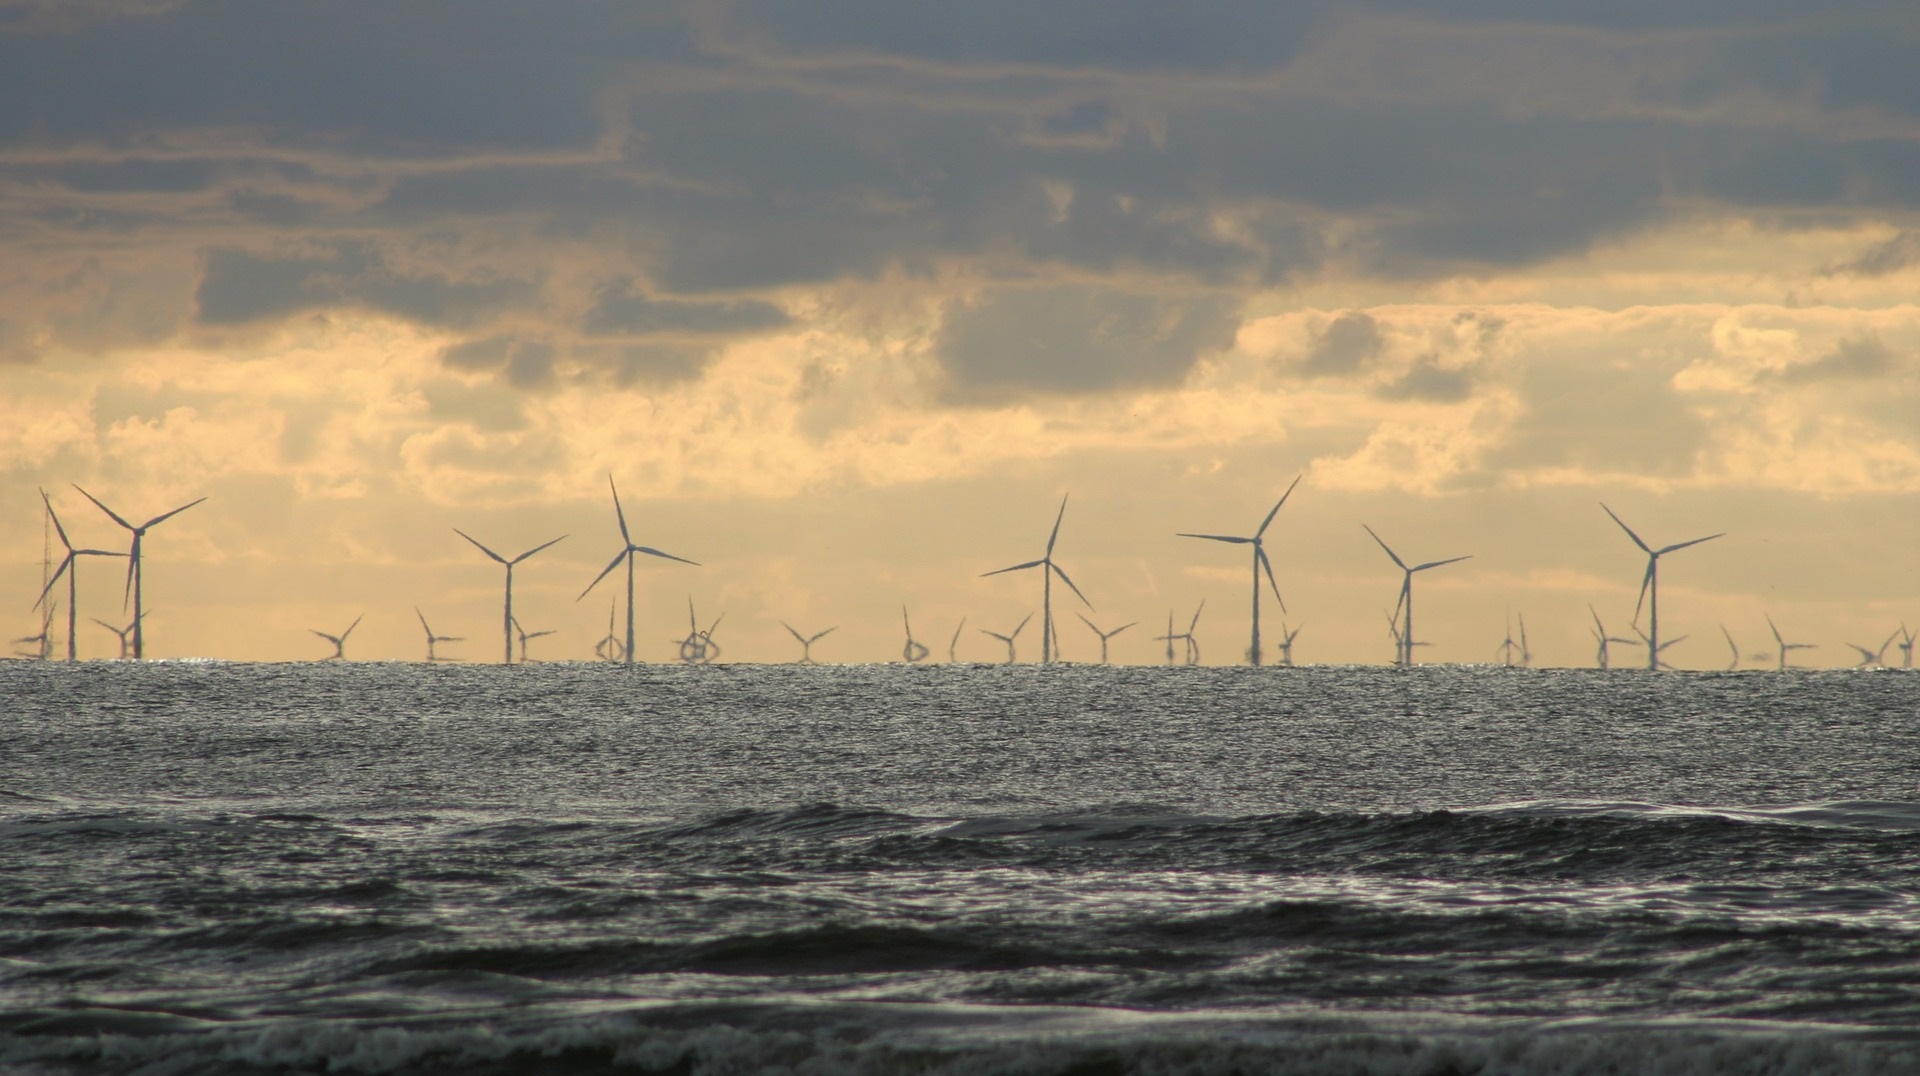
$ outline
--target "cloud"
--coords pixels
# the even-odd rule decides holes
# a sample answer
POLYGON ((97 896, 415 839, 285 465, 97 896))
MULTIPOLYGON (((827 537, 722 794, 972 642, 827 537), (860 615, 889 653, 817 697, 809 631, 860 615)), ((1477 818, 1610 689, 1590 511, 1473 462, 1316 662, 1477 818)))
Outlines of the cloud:
POLYGON ((1233 303, 1217 296, 1163 297, 1081 286, 1023 287, 1006 286, 989 289, 971 301, 954 304, 933 343, 954 395, 961 399, 998 399, 1033 391, 1057 393, 1092 392, 1178 383, 1204 353, 1230 346, 1238 321, 1233 303))
POLYGON ((1920 232, 1904 231, 1891 238, 1873 245, 1852 260, 1826 269, 1827 274, 1854 274, 1872 277, 1884 276, 1906 268, 1920 262, 1920 232))
POLYGON ((1473 393, 1474 381, 1471 369, 1443 366, 1437 356, 1428 355, 1417 358, 1403 375, 1374 390, 1375 395, 1384 400, 1432 403, 1457 403, 1467 400, 1473 393))
POLYGON ((342 242, 315 254, 272 256, 235 249, 209 250, 195 300, 201 325, 236 325, 283 317, 306 310, 339 307, 357 307, 389 313, 431 325, 462 326, 490 319, 506 308, 530 303, 538 288, 533 282, 485 275, 459 280, 446 273, 396 271, 377 248, 365 242, 342 242))
POLYGON ((1362 311, 1348 311, 1333 320, 1317 335, 1305 357, 1293 366, 1294 370, 1307 376, 1342 376, 1360 372, 1369 366, 1383 351, 1385 344, 1379 325, 1372 316, 1362 311))
POLYGON ((1778 371, 1763 371, 1761 376, 1775 378, 1788 384, 1803 384, 1839 380, 1861 380, 1879 378, 1894 369, 1900 357, 1882 341, 1873 337, 1858 337, 1841 341, 1833 350, 1814 360, 1790 365, 1778 371))
POLYGON ((760 300, 708 301, 661 299, 612 287, 603 288, 580 324, 586 332, 597 335, 687 335, 708 336, 759 332, 786 327, 793 320, 777 306, 760 300))

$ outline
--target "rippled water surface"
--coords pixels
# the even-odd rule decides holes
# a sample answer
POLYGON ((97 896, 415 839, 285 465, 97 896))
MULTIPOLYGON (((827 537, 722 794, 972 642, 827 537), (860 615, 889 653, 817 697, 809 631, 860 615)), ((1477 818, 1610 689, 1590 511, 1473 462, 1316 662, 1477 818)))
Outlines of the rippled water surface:
POLYGON ((1920 675, 1897 671, 1656 675, 1491 668, 666 667, 7 663, 0 666, 0 1070, 36 1072, 1260 1072, 1920 1072, 1920 675))

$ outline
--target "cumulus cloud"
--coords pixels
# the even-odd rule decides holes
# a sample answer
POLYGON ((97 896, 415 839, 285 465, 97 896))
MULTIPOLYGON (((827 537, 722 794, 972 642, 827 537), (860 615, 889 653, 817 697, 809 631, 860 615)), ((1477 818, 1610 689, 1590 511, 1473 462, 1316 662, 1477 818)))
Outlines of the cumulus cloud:
POLYGON ((1349 311, 1337 317, 1318 334, 1304 358, 1294 368, 1300 373, 1312 376, 1339 376, 1355 374, 1367 368, 1383 351, 1385 343, 1380 327, 1373 317, 1362 311, 1349 311))
POLYGON ((1834 349, 1814 360, 1793 364, 1777 371, 1766 371, 1762 376, 1771 376, 1789 384, 1802 384, 1838 380, 1862 380, 1880 377, 1895 368, 1899 358, 1886 344, 1874 337, 1859 337, 1841 341, 1834 349))

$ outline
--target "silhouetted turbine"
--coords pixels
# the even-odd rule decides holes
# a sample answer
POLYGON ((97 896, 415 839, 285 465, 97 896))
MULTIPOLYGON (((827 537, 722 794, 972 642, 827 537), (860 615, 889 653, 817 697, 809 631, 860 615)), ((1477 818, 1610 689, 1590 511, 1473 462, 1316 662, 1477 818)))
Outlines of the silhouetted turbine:
MULTIPOLYGON (((123 629, 96 618, 90 618, 97 624, 115 634, 118 638, 120 645, 119 657, 124 660, 130 658, 132 651, 130 636, 135 625, 131 622, 123 629)), ((148 609, 147 614, 152 612, 148 609)))
POLYGON ((1718 625, 1730 649, 1730 659, 1727 671, 1737 670, 1740 660, 1740 652, 1735 641, 1723 624, 1718 625))
POLYGON ((315 629, 307 629, 312 633, 332 643, 335 648, 335 652, 327 658, 315 660, 344 660, 344 646, 346 641, 363 617, 358 615, 354 621, 347 629, 337 636, 319 631, 315 629))
POLYGON ((712 638, 713 632, 724 617, 723 613, 704 631, 698 627, 693 601, 689 595, 688 604, 690 634, 679 641, 679 661, 688 664, 710 664, 718 657, 721 648, 712 638))
POLYGON ((609 474, 609 483, 616 509, 617 519, 624 547, 576 599, 580 600, 624 560, 627 568, 626 576, 627 602, 625 662, 633 663, 635 634, 633 600, 634 578, 634 555, 639 553, 698 566, 696 562, 649 547, 633 544, 612 477, 609 474))
POLYGON ((1789 654, 1791 650, 1817 648, 1818 644, 1796 643, 1787 643, 1768 615, 1767 621, 1778 646, 1778 670, 1784 670, 1789 668, 1789 654))
POLYGON ((1252 599, 1251 640, 1248 652, 1250 663, 1255 666, 1262 665, 1260 629, 1261 580, 1263 571, 1281 611, 1286 612, 1284 601, 1278 590, 1270 560, 1263 547, 1263 534, 1304 476, 1300 475, 1294 480, 1262 521, 1254 536, 1249 537, 1179 532, 1179 536, 1236 544, 1246 544, 1252 546, 1252 599))
POLYGON ((55 601, 47 603, 42 615, 41 629, 38 634, 15 638, 11 640, 13 644, 34 644, 35 650, 30 655, 16 651, 16 655, 42 661, 50 660, 52 645, 51 628, 59 603, 55 601))
POLYGON ((957 663, 957 643, 964 629, 967 619, 964 615, 950 640, 949 651, 949 663, 957 663))
POLYGON ((1138 623, 1131 622, 1109 631, 1103 631, 1089 619, 1082 614, 1075 613, 1099 638, 1101 646, 1101 664, 1107 664, 1109 660, 1108 646, 1110 639, 1138 623))
POLYGON ((1032 614, 1030 612, 1010 634, 1003 634, 984 629, 978 629, 983 633, 987 634, 1005 643, 1008 648, 1008 664, 1014 663, 1016 659, 1016 641, 1018 636, 1031 619, 1032 614))
POLYGON ((1050 605, 1052 576, 1057 574, 1090 610, 1094 609, 1067 574, 1051 558, 1057 540, 1068 497, 1064 496, 1042 558, 985 573, 982 577, 1029 569, 1037 567, 1042 568, 1043 582, 1042 634, 1043 648, 1043 664, 1053 661, 1052 643, 1054 636, 1053 620, 1050 605))
MULTIPOLYGON (((202 497, 151 519, 137 526, 130 523, 76 484, 73 486, 118 524, 132 533, 126 589, 131 595, 134 618, 133 638, 134 660, 144 660, 144 636, 143 627, 144 613, 142 601, 143 567, 142 553, 144 536, 150 528, 206 500, 202 497)), ((123 612, 127 600, 123 594, 123 612)))
POLYGON ((1190 621, 1189 629, 1179 637, 1185 641, 1185 664, 1189 666, 1195 666, 1200 663, 1201 653, 1194 633, 1205 606, 1204 598, 1190 621))
POLYGON ((1470 559, 1471 555, 1462 556, 1424 563, 1410 567, 1368 526, 1362 524, 1369 534, 1403 572, 1403 583, 1395 609, 1396 614, 1404 613, 1404 622, 1397 631, 1401 656, 1397 664, 1411 665, 1415 637, 1413 628, 1412 605, 1412 580, 1415 573, 1470 559))
POLYGON ((617 602, 610 600, 607 634, 595 644, 595 655, 602 660, 611 663, 618 663, 623 660, 624 652, 621 641, 614 631, 617 602))
POLYGON ((1857 651, 1861 656, 1861 660, 1855 667, 1862 668, 1884 663, 1884 655, 1886 650, 1901 633, 1897 631, 1888 636, 1877 650, 1867 648, 1858 644, 1848 643, 1849 647, 1857 651))
POLYGON ((1281 658, 1281 662, 1284 667, 1294 667, 1292 652, 1294 642, 1302 628, 1296 627, 1289 630, 1284 619, 1282 625, 1283 641, 1278 648, 1281 658))
POLYGON ((1903 655, 1903 668, 1913 668, 1913 657, 1916 637, 1902 623, 1900 629, 1902 641, 1898 646, 1903 655))
POLYGON ((436 653, 436 646, 437 642, 464 641, 463 637, 454 637, 438 636, 434 633, 420 609, 416 605, 416 613, 425 634, 427 646, 427 663, 434 663, 440 660, 436 653))
POLYGON ((813 643, 836 630, 837 626, 830 627, 811 636, 805 636, 782 620, 780 622, 803 647, 803 654, 795 663, 808 664, 818 664, 811 657, 810 649, 813 643))
POLYGON ((1634 628, 1642 643, 1649 651, 1650 655, 1649 671, 1667 670, 1675 668, 1661 656, 1667 649, 1689 638, 1685 635, 1674 638, 1655 646, 1650 635, 1635 624, 1634 628))
POLYGON ((1649 670, 1655 670, 1661 664, 1658 654, 1666 649, 1666 645, 1659 642, 1658 599, 1658 559, 1668 553, 1724 536, 1724 532, 1666 546, 1656 550, 1649 546, 1609 508, 1602 502, 1601 507, 1648 557, 1647 564, 1634 616, 1636 627, 1642 606, 1650 607, 1649 630, 1644 633, 1649 651, 1649 670))
POLYGON ((1174 632, 1173 628, 1174 612, 1170 609, 1168 618, 1166 635, 1155 637, 1155 641, 1166 641, 1165 657, 1167 665, 1171 666, 1175 664, 1175 657, 1174 642, 1183 637, 1174 632))
POLYGON ((917 642, 912 634, 907 608, 902 606, 903 625, 905 632, 905 643, 902 653, 903 660, 910 664, 917 663, 927 657, 930 652, 926 646, 917 642))
POLYGON ((1597 668, 1605 670, 1610 669, 1610 644, 1638 645, 1635 640, 1611 636, 1606 630, 1594 607, 1589 603, 1589 609, 1593 622, 1590 633, 1594 635, 1597 644, 1596 659, 1597 668))
POLYGON ((490 558, 505 567, 505 583, 503 615, 503 664, 511 664, 515 622, 512 609, 513 570, 515 566, 537 553, 564 539, 568 535, 563 535, 526 551, 511 559, 504 558, 457 528, 453 528, 455 532, 468 541, 490 558))
POLYGON ((1402 659, 1412 647, 1422 647, 1431 646, 1431 642, 1419 641, 1409 643, 1405 642, 1399 622, 1394 614, 1381 609, 1389 630, 1389 635, 1394 644, 1394 657, 1393 664, 1397 666, 1403 664, 1402 659))
POLYGON ((44 602, 62 574, 66 574, 68 582, 68 603, 67 662, 77 661, 77 558, 83 556, 125 557, 129 554, 92 549, 77 549, 72 545, 43 488, 41 492, 47 515, 52 522, 60 541, 67 552, 34 604, 36 608, 44 602))
POLYGON ((549 629, 528 633, 515 618, 512 622, 513 627, 517 635, 520 648, 520 663, 528 663, 528 644, 531 639, 556 634, 557 629, 549 629))

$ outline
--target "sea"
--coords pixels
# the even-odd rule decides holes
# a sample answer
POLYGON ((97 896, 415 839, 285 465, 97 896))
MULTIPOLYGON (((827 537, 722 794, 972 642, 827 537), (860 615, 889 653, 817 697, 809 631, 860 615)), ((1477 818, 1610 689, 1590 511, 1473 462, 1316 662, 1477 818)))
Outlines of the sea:
POLYGON ((1920 1073, 1920 673, 1896 669, 1714 673, 1438 667, 1175 668, 1038 665, 674 666, 7 662, 0 665, 0 1073, 458 1073, 1155 1074, 1920 1073))

